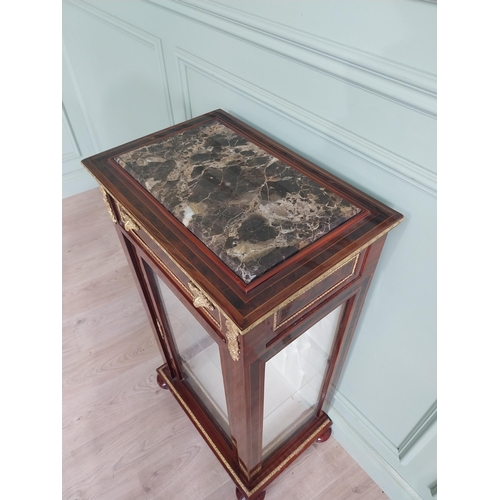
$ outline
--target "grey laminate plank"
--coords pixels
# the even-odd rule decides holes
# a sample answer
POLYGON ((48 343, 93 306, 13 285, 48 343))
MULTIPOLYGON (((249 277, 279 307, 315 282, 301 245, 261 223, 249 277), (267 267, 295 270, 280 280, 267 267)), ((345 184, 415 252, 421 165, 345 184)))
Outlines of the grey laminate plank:
POLYGON ((383 492, 359 466, 356 464, 337 479, 316 496, 311 498, 311 500, 386 500, 388 498, 383 492))

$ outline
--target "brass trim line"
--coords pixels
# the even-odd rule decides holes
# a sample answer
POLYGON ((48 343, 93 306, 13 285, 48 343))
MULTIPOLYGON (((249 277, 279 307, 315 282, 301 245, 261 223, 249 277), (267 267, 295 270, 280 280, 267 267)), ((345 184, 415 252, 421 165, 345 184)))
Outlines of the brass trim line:
POLYGON ((164 342, 165 341, 165 337, 163 329, 159 320, 157 318, 156 320, 156 324, 160 334, 160 335, 164 342))
MULTIPOLYGON (((359 253, 351 260, 355 260, 353 267, 349 275, 344 278, 332 286, 313 300, 305 305, 296 312, 291 316, 285 320, 278 324, 277 323, 277 317, 279 312, 281 308, 274 313, 274 317, 273 330, 275 331, 293 319, 301 313, 306 309, 321 299, 333 290, 342 284, 354 275, 356 270, 360 254, 359 253)), ((330 273, 322 279, 325 279, 334 272, 339 269, 336 269, 330 273)), ((304 288, 301 294, 294 297, 294 299, 303 294, 306 290, 304 288)), ((350 262, 349 260, 345 265, 350 262)))
POLYGON ((233 478, 233 479, 247 496, 251 496, 253 494, 279 472, 294 458, 305 448, 315 440, 322 430, 332 425, 331 421, 327 420, 310 436, 300 445, 296 448, 274 469, 251 490, 248 490, 234 470, 217 447, 204 428, 190 409, 163 371, 163 367, 159 367, 158 371, 162 376, 172 393, 176 398, 189 416, 199 431, 204 437, 212 448, 214 452, 233 478))

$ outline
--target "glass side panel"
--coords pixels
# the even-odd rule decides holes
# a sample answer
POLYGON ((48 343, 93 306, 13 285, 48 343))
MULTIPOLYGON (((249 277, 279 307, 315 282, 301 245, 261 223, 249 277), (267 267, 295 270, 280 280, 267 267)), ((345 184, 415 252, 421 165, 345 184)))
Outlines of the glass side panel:
POLYGON ((323 379, 326 372, 329 355, 337 332, 343 306, 339 306, 267 362, 265 366, 264 412, 263 435, 263 458, 265 458, 285 440, 298 430, 305 421, 311 417, 316 408, 323 379))
POLYGON ((168 319, 171 333, 181 360, 184 381, 205 405, 215 419, 229 437, 227 409, 223 381, 219 348, 217 344, 190 312, 159 277, 155 276, 162 299, 165 312, 168 319))

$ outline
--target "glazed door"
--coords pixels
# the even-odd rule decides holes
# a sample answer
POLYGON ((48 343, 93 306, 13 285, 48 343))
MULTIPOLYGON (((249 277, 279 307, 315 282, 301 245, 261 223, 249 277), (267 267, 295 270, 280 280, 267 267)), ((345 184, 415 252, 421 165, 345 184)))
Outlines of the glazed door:
POLYGON ((177 376, 202 405, 210 416, 224 432, 229 439, 228 413, 221 365, 219 345, 197 319, 197 312, 188 309, 172 290, 175 286, 143 261, 143 264, 156 305, 161 323, 162 330, 171 351, 171 361, 177 376))
POLYGON ((343 303, 329 313, 321 320, 304 333, 298 337, 265 363, 264 406, 262 448, 262 455, 263 461, 277 448, 294 434, 317 413, 321 390, 328 371, 332 350, 339 331, 339 327, 344 309, 343 303))

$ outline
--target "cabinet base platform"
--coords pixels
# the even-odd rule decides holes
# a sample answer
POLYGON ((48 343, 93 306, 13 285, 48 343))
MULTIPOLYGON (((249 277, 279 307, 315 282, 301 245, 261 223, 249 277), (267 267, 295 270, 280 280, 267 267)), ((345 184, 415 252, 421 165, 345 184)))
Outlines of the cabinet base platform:
POLYGON ((192 400, 181 384, 170 380, 166 374, 168 366, 164 365, 157 369, 158 375, 158 384, 162 387, 163 382, 180 404, 183 409, 205 440, 236 485, 237 499, 252 500, 263 500, 265 495, 265 488, 311 445, 316 442, 324 442, 331 434, 331 428, 332 422, 326 413, 322 412, 320 416, 304 430, 298 433, 293 442, 277 450, 250 482, 235 463, 233 453, 225 448, 217 446, 216 442, 221 442, 205 419, 198 416, 197 410, 191 407, 192 400))

